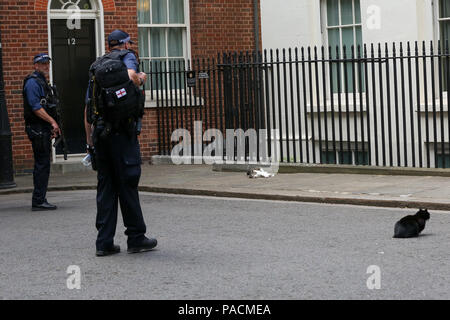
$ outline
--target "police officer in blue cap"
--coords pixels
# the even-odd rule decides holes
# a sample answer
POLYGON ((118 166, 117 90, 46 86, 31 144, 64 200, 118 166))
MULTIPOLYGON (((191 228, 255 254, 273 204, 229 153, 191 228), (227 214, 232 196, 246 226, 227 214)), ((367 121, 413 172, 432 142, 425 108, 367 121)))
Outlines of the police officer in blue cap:
POLYGON ((24 81, 23 88, 24 115, 26 132, 31 142, 34 156, 34 168, 33 175, 34 189, 32 199, 32 210, 35 211, 58 209, 55 205, 48 203, 46 196, 50 171, 51 139, 58 137, 61 133, 60 129, 49 107, 49 103, 53 98, 53 92, 47 81, 49 74, 50 61, 51 59, 47 53, 40 53, 34 57, 33 62, 35 71, 26 77, 24 81))
POLYGON ((96 244, 96 256, 105 256, 120 253, 120 246, 114 244, 114 238, 117 224, 118 206, 120 206, 128 240, 128 253, 137 253, 152 250, 157 244, 157 240, 145 237, 146 227, 142 213, 138 192, 138 185, 141 173, 141 161, 140 148, 138 139, 137 118, 132 116, 135 104, 133 97, 146 80, 146 74, 139 71, 139 64, 136 54, 130 48, 131 41, 129 35, 121 30, 115 30, 108 37, 108 41, 110 52, 93 63, 90 70, 91 78, 86 97, 85 124, 88 149, 95 150, 95 161, 98 179, 97 192, 97 209, 96 226, 98 233, 96 244), (125 84, 114 87, 112 84, 116 78, 125 77, 125 84), (124 119, 120 118, 117 114, 126 114, 124 119), (117 76, 113 73, 118 67, 117 76), (113 89, 103 87, 112 85, 113 89), (129 116, 125 111, 131 110, 129 116), (122 64, 124 70, 119 70, 122 64), (124 62, 117 65, 117 61, 124 62))

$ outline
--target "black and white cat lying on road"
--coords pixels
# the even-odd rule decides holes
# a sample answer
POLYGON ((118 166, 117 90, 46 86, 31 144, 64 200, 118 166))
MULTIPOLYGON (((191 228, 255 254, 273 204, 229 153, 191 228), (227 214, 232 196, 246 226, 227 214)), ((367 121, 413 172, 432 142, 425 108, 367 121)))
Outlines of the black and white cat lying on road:
POLYGON ((410 215, 406 216, 401 219, 395 224, 394 233, 394 238, 405 238, 418 237, 421 231, 423 231, 425 227, 426 221, 430 219, 430 215, 427 209, 421 209, 414 215, 410 215))

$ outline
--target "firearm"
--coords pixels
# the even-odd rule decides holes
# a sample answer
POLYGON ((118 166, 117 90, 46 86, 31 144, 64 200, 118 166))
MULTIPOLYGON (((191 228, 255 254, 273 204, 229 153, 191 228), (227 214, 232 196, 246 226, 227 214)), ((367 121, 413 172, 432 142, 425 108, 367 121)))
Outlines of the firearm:
POLYGON ((62 143, 62 147, 64 158, 64 160, 67 160, 67 155, 69 151, 68 152, 67 143, 64 134, 64 129, 63 116, 62 107, 59 100, 59 97, 57 89, 55 85, 52 86, 50 86, 50 87, 52 91, 52 100, 51 98, 49 102, 48 100, 49 106, 49 108, 54 108, 55 110, 56 119, 55 119, 58 124, 61 133, 57 139, 55 141, 53 145, 55 148, 60 144, 62 143))
POLYGON ((96 152, 94 147, 88 146, 88 151, 90 158, 91 165, 93 170, 96 171, 97 171, 97 163, 96 152))
MULTIPOLYGON (((142 86, 142 89, 138 88, 141 94, 139 103, 139 107, 138 116, 136 120, 136 134, 140 136, 142 129, 142 119, 145 112, 145 92, 146 88, 145 87, 146 83, 144 82, 142 86)), ((145 65, 141 65, 141 61, 138 52, 135 51, 131 49, 127 49, 134 54, 137 60, 139 65, 142 67, 145 65)), ((151 73, 151 68, 150 71, 151 73)))
POLYGON ((137 88, 141 91, 141 98, 140 96, 139 106, 138 117, 136 121, 136 134, 139 135, 141 134, 142 128, 142 119, 144 114, 145 98, 145 83, 144 85, 144 89, 137 88))

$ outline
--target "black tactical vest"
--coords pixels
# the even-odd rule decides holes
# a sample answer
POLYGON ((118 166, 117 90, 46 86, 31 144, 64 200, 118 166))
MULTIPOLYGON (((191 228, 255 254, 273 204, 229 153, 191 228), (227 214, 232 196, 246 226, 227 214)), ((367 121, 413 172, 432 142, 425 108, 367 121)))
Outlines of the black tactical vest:
POLYGON ((25 88, 27 81, 33 78, 37 81, 39 85, 43 88, 45 96, 41 97, 41 105, 48 113, 48 100, 53 98, 53 93, 48 83, 39 76, 34 72, 33 72, 24 79, 23 86, 23 97, 24 115, 25 123, 26 125, 35 124, 40 124, 44 126, 50 126, 50 124, 44 120, 35 115, 32 108, 29 104, 28 99, 26 95, 25 88))

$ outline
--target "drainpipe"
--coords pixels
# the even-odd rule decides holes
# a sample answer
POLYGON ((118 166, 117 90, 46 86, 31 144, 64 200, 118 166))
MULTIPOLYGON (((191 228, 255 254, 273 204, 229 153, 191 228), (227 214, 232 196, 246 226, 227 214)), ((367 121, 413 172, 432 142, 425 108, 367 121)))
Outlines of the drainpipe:
POLYGON ((256 52, 260 50, 259 37, 259 9, 258 0, 253 0, 254 14, 254 28, 255 46, 255 50, 256 52))
POLYGON ((14 188, 16 185, 14 181, 13 167, 12 156, 12 137, 8 115, 6 105, 5 90, 4 86, 2 54, 1 33, 0 29, 0 189, 14 188))
MULTIPOLYGON (((261 64, 258 68, 257 77, 257 90, 258 96, 256 99, 255 107, 257 114, 258 127, 263 129, 266 128, 264 118, 265 120, 264 99, 261 97, 264 97, 264 85, 262 84, 263 74, 263 69, 261 64)), ((259 4, 261 0, 253 0, 254 20, 254 30, 255 42, 256 62, 262 63, 262 56, 261 52, 259 35, 260 35, 259 29, 260 25, 259 14, 260 8, 259 4)))

